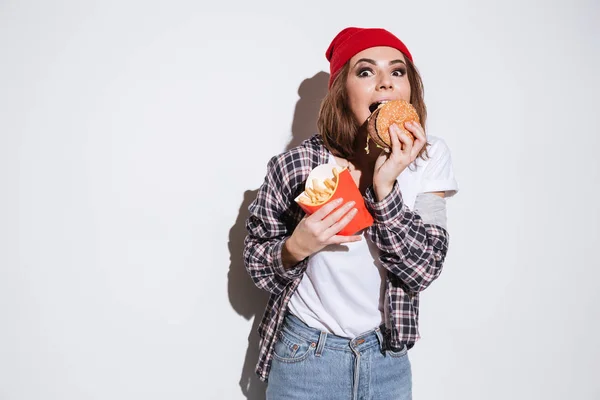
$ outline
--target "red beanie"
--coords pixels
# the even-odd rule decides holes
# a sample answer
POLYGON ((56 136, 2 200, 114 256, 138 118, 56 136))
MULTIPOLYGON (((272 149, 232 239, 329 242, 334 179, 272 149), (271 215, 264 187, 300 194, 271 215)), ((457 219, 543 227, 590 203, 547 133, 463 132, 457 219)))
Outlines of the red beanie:
POLYGON ((391 33, 384 29, 376 28, 366 28, 348 27, 338 33, 329 46, 326 52, 326 57, 330 64, 330 71, 329 88, 345 63, 358 53, 370 47, 382 46, 386 46, 394 48, 402 52, 406 57, 412 61, 412 57, 409 51, 402 41, 391 33))

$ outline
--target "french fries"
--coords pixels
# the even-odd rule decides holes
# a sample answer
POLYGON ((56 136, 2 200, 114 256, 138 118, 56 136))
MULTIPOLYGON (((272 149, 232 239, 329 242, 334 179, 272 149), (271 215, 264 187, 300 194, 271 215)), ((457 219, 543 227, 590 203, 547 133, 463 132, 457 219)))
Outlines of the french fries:
POLYGON ((333 167, 332 170, 333 174, 333 178, 326 178, 322 181, 316 178, 311 179, 312 187, 307 187, 303 193, 299 196, 298 201, 307 205, 318 205, 327 201, 333 194, 335 190, 340 172, 337 167, 333 167))

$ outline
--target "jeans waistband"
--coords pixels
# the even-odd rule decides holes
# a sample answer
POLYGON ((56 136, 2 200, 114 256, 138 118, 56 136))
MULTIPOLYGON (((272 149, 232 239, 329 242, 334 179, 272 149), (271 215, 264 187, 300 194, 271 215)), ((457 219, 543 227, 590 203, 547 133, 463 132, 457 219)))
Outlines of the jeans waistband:
POLYGON ((295 315, 287 311, 284 321, 282 329, 293 335, 296 335, 303 339, 313 342, 317 348, 317 354, 324 348, 343 350, 349 350, 354 349, 358 351, 365 350, 374 346, 379 346, 382 351, 389 348, 387 339, 388 335, 384 324, 372 330, 363 333, 352 339, 342 337, 313 328, 307 325, 295 315))

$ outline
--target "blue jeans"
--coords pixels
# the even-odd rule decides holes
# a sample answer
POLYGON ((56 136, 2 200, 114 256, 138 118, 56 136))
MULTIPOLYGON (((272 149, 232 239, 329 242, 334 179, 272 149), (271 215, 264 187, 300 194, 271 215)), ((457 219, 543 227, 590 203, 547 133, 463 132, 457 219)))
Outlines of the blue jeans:
POLYGON ((390 349, 385 338, 384 327, 380 327, 365 333, 351 340, 323 332, 308 326, 295 316, 288 313, 274 349, 274 357, 268 380, 266 396, 268 400, 412 400, 412 375, 406 347, 395 350, 390 349))

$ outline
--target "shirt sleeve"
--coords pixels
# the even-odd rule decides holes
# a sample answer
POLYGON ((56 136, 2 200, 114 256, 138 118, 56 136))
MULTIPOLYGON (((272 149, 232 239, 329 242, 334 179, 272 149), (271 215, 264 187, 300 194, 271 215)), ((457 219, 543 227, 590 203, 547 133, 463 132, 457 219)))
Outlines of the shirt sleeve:
POLYGON ((256 199, 251 203, 248 209, 250 214, 246 222, 247 235, 244 242, 244 260, 246 269, 257 287, 274 294, 280 294, 290 281, 301 275, 305 271, 307 258, 291 268, 284 268, 282 260, 282 249, 285 241, 291 234, 286 223, 286 215, 289 211, 289 203, 294 200, 288 197, 285 166, 290 166, 277 157, 273 157, 268 164, 266 177, 258 191, 256 199))
POLYGON ((430 157, 429 162, 425 165, 420 193, 435 192, 445 192, 445 197, 448 198, 453 196, 460 190, 456 179, 454 173, 451 154, 449 147, 443 139, 436 138, 436 140, 428 150, 430 157))
POLYGON ((419 214, 410 210, 404 203, 398 182, 395 182, 392 190, 387 197, 377 202, 372 186, 368 188, 365 194, 365 202, 374 219, 374 224, 367 229, 367 234, 380 251, 379 258, 384 268, 399 278, 409 292, 417 293, 426 289, 440 274, 448 248, 448 232, 440 226, 425 223, 419 214))
POLYGON ((447 230, 446 202, 446 199, 435 194, 431 193, 421 193, 417 195, 415 202, 414 211, 421 216, 422 220, 427 224, 432 224, 440 226, 447 230))

